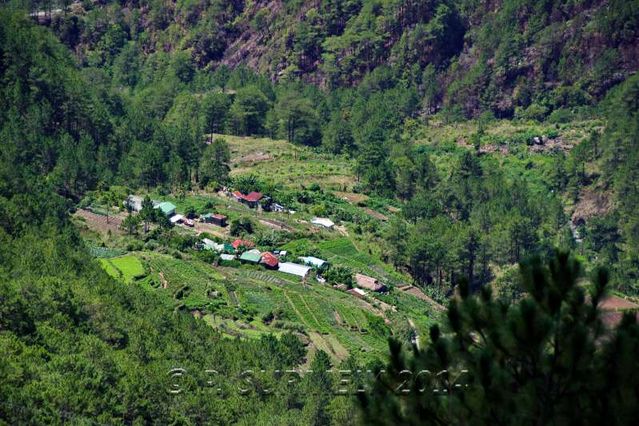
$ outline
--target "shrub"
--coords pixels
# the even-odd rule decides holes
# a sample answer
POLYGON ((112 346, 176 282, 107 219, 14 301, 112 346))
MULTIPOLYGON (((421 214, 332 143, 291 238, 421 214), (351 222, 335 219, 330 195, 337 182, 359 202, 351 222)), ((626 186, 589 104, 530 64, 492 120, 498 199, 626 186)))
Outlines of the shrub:
POLYGON ((525 109, 520 107, 516 108, 515 113, 515 118, 523 120, 530 120, 543 121, 547 115, 549 111, 547 107, 536 103, 533 103, 525 109))
POLYGON ((231 221, 230 230, 230 234, 233 236, 239 236, 243 234, 252 234, 254 231, 254 225, 252 220, 248 217, 242 217, 231 221))

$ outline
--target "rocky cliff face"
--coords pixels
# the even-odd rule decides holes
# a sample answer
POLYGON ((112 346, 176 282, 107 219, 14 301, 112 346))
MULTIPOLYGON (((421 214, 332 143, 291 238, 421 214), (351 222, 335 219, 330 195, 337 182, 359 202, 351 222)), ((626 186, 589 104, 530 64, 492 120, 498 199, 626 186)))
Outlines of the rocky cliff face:
POLYGON ((159 1, 94 4, 85 8, 76 5, 65 14, 55 14, 49 23, 65 43, 74 48, 83 62, 111 61, 131 42, 148 58, 158 52, 187 52, 194 66, 201 68, 215 68, 223 64, 233 67, 244 65, 278 79, 296 78, 325 87, 351 86, 359 83, 371 72, 386 73, 419 86, 427 96, 430 109, 456 106, 469 116, 490 108, 496 115, 533 114, 544 108, 573 107, 591 103, 639 68, 639 2, 626 0, 484 0, 329 0, 325 1, 281 0, 194 0, 174 2, 159 1))

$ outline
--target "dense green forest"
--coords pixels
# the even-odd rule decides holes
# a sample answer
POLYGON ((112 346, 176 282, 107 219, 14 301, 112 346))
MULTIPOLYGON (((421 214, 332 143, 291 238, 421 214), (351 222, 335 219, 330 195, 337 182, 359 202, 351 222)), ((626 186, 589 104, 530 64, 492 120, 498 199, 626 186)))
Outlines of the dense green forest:
MULTIPOLYGON (((242 367, 271 370, 300 366, 307 354, 294 333, 248 341, 225 339, 207 325, 136 286, 120 286, 99 268, 68 216, 92 194, 101 194, 108 208, 119 203, 108 189, 117 186, 168 194, 233 186, 247 192, 260 189, 286 205, 322 205, 323 212, 353 222, 365 237, 385 248, 385 260, 440 302, 461 291, 465 301, 449 312, 451 344, 432 331, 433 348, 415 357, 417 365, 445 367, 465 361, 485 370, 489 351, 479 354, 466 349, 470 332, 493 331, 506 315, 498 310, 534 291, 516 265, 533 256, 551 258, 555 248, 574 250, 588 270, 605 267, 610 271, 608 287, 628 296, 639 296, 639 52, 639 2, 618 0, 384 1, 193 1, 14 2, 0 8, 0 297, 0 419, 10 424, 81 423, 347 424, 354 421, 351 399, 331 394, 331 378, 321 373, 306 375, 292 392, 287 377, 267 378, 261 385, 278 389, 284 396, 217 394, 207 387, 206 368, 221 370, 238 382, 242 367), (302 185, 292 190, 254 173, 231 177, 227 142, 213 134, 277 138, 352 163, 356 182, 350 190, 396 206, 398 211, 382 228, 347 212, 322 188, 302 185), (489 146, 506 147, 527 171, 536 167, 529 150, 540 139, 562 141, 562 133, 574 123, 587 122, 587 134, 575 147, 545 152, 537 181, 508 168, 500 158, 485 153, 489 146), (582 219, 576 207, 592 193, 605 198, 611 207, 582 219), (169 370, 177 365, 188 370, 184 396, 171 396, 169 370), (494 285, 499 301, 483 302, 492 313, 479 312, 466 292, 484 295, 494 285), (431 132, 467 125, 463 151, 452 136, 433 137, 431 132), (505 137, 489 132, 505 120, 528 129, 505 137)), ((597 326, 572 278, 545 285, 559 287, 563 310, 537 294, 535 300, 555 331, 570 328, 567 310, 591 329, 597 326)), ((599 369, 606 361, 634 367, 637 362, 623 357, 636 349, 637 330, 629 316, 598 358, 577 360, 599 369)), ((475 394, 470 407, 451 419, 442 405, 418 408, 451 424, 472 416, 481 404, 500 404, 499 396, 483 400, 475 394)), ((381 405, 363 418, 411 420, 383 405, 386 393, 380 392, 362 406, 381 405)), ((597 342, 583 339, 580 329, 555 335, 590 352, 597 342)), ((616 385, 600 377, 591 383, 577 382, 595 396, 616 385)), ((509 342, 538 338, 530 351, 547 341, 533 331, 504 337, 509 342)), ((310 365, 320 373, 332 364, 321 351, 310 365)), ((637 383, 631 375, 623 383, 637 398, 637 383)), ((624 424, 634 413, 621 410, 616 424, 624 424)), ((364 367, 351 357, 338 368, 364 367)), ((487 424, 505 414, 501 412, 476 421, 487 424)), ((508 400, 509 407, 530 408, 524 402, 508 400)), ((393 361, 400 372, 400 349, 395 348, 393 361)), ((532 316, 524 300, 518 308, 532 316)))

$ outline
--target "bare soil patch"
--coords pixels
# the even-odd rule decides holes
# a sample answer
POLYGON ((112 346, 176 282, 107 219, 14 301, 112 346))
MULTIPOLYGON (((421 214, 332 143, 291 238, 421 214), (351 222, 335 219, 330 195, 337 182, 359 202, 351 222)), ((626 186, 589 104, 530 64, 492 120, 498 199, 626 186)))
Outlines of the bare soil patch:
POLYGON ((599 308, 603 310, 610 311, 617 311, 624 310, 639 309, 639 305, 637 304, 617 296, 608 296, 602 300, 599 304, 599 308))
POLYGON ((289 232, 293 230, 292 228, 283 222, 277 220, 271 219, 259 219, 259 222, 265 225, 266 226, 276 230, 282 230, 289 231, 289 232))
POLYGON ((120 228, 123 218, 118 215, 112 215, 108 217, 108 223, 106 216, 96 214, 87 210, 82 209, 78 209, 74 216, 83 218, 89 229, 102 233, 106 233, 109 231, 119 233, 123 233, 120 228))
POLYGON ((573 223, 584 222, 593 217, 608 214, 612 208, 612 202, 608 193, 607 193, 587 188, 580 191, 579 200, 576 205, 573 213, 571 219, 573 223))
POLYGON ((351 203, 357 204, 357 203, 366 201, 369 197, 367 195, 358 193, 337 191, 333 193, 336 195, 334 196, 336 196, 347 201, 351 203))
POLYGON ((161 282, 162 287, 163 289, 167 289, 168 287, 168 282, 164 276, 163 272, 159 272, 159 278, 161 282))
POLYGON ((388 221, 388 217, 383 214, 371 209, 366 207, 362 210, 370 216, 379 220, 386 221, 388 221))
POLYGON ((252 164, 263 161, 268 161, 273 159, 273 156, 271 154, 263 152, 258 152, 250 154, 238 158, 233 161, 234 164, 252 164))
POLYGON ((223 228, 212 224, 199 222, 195 222, 193 228, 198 235, 204 232, 223 238, 227 238, 229 234, 228 227, 223 228))

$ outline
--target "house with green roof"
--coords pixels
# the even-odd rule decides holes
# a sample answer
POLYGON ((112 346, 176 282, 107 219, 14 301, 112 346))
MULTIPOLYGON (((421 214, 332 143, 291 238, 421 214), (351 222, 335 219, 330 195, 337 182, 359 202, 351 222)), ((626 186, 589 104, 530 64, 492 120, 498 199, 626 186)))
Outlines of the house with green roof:
POLYGON ((260 262, 261 258, 261 253, 258 249, 254 249, 245 252, 239 257, 240 261, 250 263, 257 264, 260 262))
POLYGON ((165 216, 170 217, 174 215, 176 211, 176 207, 173 203, 169 202, 160 202, 156 207, 156 208, 160 209, 165 216))

